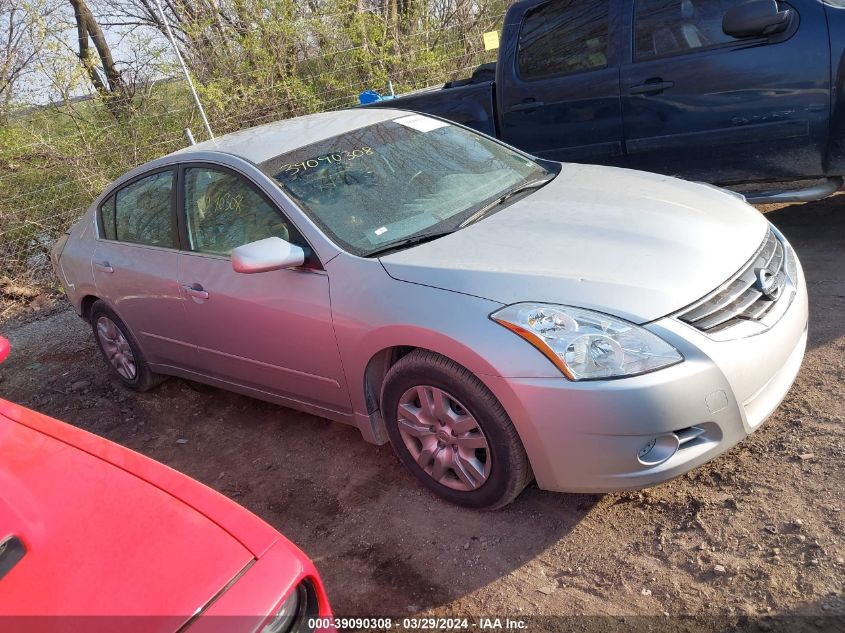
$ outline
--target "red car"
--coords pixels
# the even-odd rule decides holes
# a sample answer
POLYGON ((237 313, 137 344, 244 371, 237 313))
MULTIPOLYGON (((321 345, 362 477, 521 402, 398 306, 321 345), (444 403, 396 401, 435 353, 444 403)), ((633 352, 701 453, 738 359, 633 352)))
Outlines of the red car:
MULTIPOLYGON (((0 621, 4 630, 43 631, 202 632, 207 631, 285 633, 331 629, 318 626, 331 618, 330 607, 315 566, 300 550, 263 521, 217 492, 155 461, 82 430, 0 399, 0 621)), ((0 363, 9 353, 9 343, 0 337, 0 363)))

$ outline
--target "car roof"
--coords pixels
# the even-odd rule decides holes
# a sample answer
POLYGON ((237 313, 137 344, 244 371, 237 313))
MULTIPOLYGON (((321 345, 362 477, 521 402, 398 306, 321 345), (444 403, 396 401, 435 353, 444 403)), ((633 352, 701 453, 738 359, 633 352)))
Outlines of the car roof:
POLYGON ((357 108, 309 115, 275 122, 231 133, 184 148, 171 155, 188 155, 193 152, 223 152, 235 155, 258 164, 277 156, 340 134, 408 114, 408 111, 380 108, 357 108))

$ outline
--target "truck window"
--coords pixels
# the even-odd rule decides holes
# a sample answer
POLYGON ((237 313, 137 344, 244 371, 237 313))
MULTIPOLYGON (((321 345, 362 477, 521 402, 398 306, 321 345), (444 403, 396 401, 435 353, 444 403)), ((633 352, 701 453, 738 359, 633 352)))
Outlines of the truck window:
POLYGON ((518 66, 520 77, 525 80, 539 79, 552 76, 569 74, 607 67, 609 8, 609 0, 590 1, 584 0, 559 0, 538 7, 526 14, 520 32, 518 47, 518 66))
POLYGON ((637 0, 635 19, 635 58, 639 60, 678 54, 737 41, 722 31, 722 22, 724 14, 727 10, 748 0, 637 0))

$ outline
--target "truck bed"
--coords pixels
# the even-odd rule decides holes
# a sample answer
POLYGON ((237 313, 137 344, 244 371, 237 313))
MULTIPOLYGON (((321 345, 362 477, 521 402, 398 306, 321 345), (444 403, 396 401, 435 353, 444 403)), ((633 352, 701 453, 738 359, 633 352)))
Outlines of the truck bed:
POLYGON ((395 98, 368 104, 363 107, 378 107, 395 108, 421 112, 438 116, 454 121, 491 136, 497 136, 493 80, 453 87, 440 86, 415 91, 395 98))

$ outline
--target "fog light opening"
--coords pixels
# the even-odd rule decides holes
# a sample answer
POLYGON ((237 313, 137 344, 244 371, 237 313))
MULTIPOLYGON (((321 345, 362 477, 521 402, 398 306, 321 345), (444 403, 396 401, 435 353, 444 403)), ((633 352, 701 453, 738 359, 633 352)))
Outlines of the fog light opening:
POLYGON ((679 441, 676 435, 672 434, 666 434, 651 439, 645 443, 638 453, 638 461, 645 466, 655 466, 663 463, 672 457, 679 448, 679 441))

